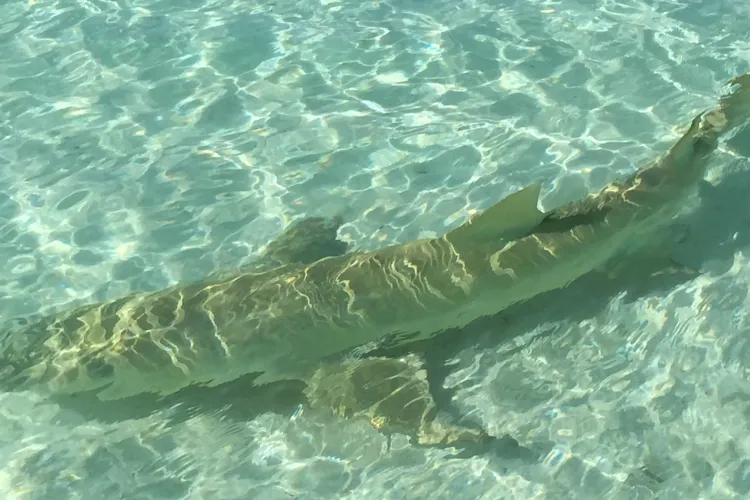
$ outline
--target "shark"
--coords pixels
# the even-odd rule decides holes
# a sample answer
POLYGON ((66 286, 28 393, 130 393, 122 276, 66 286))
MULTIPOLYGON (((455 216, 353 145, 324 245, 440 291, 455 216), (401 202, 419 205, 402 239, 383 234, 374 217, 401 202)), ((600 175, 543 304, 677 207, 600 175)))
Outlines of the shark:
POLYGON ((540 181, 517 191, 443 235, 367 251, 351 251, 335 237, 340 222, 312 218, 294 226, 268 247, 263 257, 249 267, 151 293, 135 293, 99 304, 90 304, 24 324, 5 335, 0 346, 0 389, 31 390, 49 395, 93 394, 102 401, 122 400, 147 392, 166 397, 191 386, 214 387, 250 375, 254 387, 301 380, 310 405, 329 407, 342 416, 366 416, 376 428, 406 433, 422 444, 449 443, 487 439, 485 432, 439 418, 418 353, 397 357, 351 355, 359 347, 373 344, 410 345, 465 326, 548 291, 564 288, 576 279, 633 253, 660 238, 702 180, 721 138, 746 124, 750 116, 750 73, 731 79, 730 89, 713 109, 697 114, 678 141, 662 156, 623 179, 612 182, 595 194, 550 210, 539 210, 540 181))

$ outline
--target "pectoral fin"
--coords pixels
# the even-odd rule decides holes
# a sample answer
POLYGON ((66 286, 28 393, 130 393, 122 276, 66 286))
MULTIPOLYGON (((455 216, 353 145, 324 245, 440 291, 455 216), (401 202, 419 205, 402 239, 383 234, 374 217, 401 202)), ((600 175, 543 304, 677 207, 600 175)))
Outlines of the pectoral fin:
POLYGON ((398 433, 408 435, 419 445, 462 446, 486 442, 492 439, 483 431, 453 424, 442 419, 431 394, 425 371, 418 356, 412 354, 399 359, 381 358, 349 359, 339 363, 326 363, 317 370, 308 385, 306 395, 311 407, 328 407, 341 417, 366 417, 375 428, 387 434, 398 433))

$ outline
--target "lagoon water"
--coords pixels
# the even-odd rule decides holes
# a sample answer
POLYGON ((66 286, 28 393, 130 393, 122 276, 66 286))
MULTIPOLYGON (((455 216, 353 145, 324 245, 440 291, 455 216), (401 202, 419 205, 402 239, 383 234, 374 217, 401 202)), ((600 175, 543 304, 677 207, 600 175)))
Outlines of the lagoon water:
MULTIPOLYGON (((671 145, 696 113, 714 104, 728 79, 750 70, 750 4, 739 1, 679 0, 399 0, 377 1, 329 0, 1 0, 0 5, 0 320, 48 313, 138 290, 154 290, 247 263, 291 222, 306 215, 344 215, 341 237, 361 250, 440 234, 515 190, 540 179, 545 182, 543 205, 549 207, 582 196, 654 159, 671 145)), ((619 277, 593 276, 436 342, 430 355, 455 410, 503 440, 495 449, 456 459, 453 450, 417 448, 401 435, 388 439, 363 420, 340 420, 321 410, 242 417, 233 403, 174 419, 175 407, 136 418, 98 420, 29 392, 0 394, 0 497, 7 499, 594 499, 747 498, 750 494, 750 296, 750 130, 726 142, 716 154, 706 183, 679 224, 689 229, 674 250, 676 260, 701 270, 699 275, 655 275, 636 258, 619 277)))

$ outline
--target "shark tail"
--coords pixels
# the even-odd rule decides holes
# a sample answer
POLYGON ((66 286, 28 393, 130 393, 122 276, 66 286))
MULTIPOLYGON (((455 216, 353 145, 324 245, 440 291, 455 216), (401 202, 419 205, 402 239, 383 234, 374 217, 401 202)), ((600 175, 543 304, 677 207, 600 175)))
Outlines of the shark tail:
POLYGON ((730 91, 720 98, 718 106, 711 110, 706 112, 699 116, 700 120, 695 135, 695 144, 700 149, 711 145, 710 152, 714 149, 721 137, 736 130, 746 124, 750 119, 750 72, 729 80, 730 91))
POLYGON ((717 123, 711 124, 711 129, 716 131, 720 134, 729 132, 747 123, 750 118, 750 72, 734 78, 728 83, 733 87, 731 91, 720 99, 719 107, 708 113, 707 121, 711 122, 712 118, 717 119, 717 123))
POLYGON ((734 131, 750 121, 750 72, 730 80, 730 91, 720 98, 717 107, 700 114, 694 118, 688 130, 669 151, 660 163, 658 167, 647 169, 640 174, 640 180, 649 184, 669 184, 677 186, 692 186, 704 176, 709 157, 717 148, 722 137, 734 131))

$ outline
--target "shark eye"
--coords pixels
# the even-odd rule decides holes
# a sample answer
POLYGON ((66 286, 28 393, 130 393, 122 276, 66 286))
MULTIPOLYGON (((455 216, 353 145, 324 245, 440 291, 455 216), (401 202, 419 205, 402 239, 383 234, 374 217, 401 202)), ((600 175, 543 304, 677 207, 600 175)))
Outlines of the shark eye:
POLYGON ((98 358, 94 358, 85 364, 85 368, 88 376, 94 380, 111 378, 114 374, 114 367, 110 364, 98 358))
POLYGON ((0 352, 2 352, 3 359, 2 364, 9 363, 9 360, 13 357, 15 352, 23 350, 28 342, 24 341, 27 337, 23 335, 24 325, 20 323, 14 318, 3 323, 0 329, 0 352))
POLYGON ((14 335, 23 331, 30 323, 30 322, 27 318, 19 317, 17 318, 13 318, 4 323, 2 328, 3 332, 3 337, 14 335))
POLYGON ((0 340, 5 347, 13 346, 17 348, 23 348, 38 332, 32 327, 36 322, 36 317, 20 317, 12 318, 4 322, 0 326, 0 340))
POLYGON ((8 334, 12 334, 17 332, 22 333, 30 328, 28 327, 35 324, 42 318, 33 315, 29 316, 12 318, 2 324, 2 330, 8 334))

